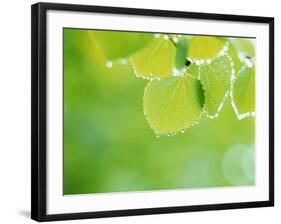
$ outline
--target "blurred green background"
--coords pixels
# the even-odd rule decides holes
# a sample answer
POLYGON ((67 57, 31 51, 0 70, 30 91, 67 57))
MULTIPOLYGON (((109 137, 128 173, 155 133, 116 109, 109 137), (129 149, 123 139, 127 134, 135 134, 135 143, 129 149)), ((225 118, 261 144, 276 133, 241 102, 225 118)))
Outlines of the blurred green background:
POLYGON ((121 50, 124 55, 129 55, 131 47, 141 47, 144 42, 149 40, 150 36, 146 34, 142 37, 138 37, 139 45, 131 46, 126 37, 130 33, 122 33, 121 41, 117 46, 114 38, 115 32, 111 32, 108 40, 111 44, 107 52, 103 50, 102 41, 98 41, 98 38, 103 38, 102 33, 111 31, 93 31, 73 29, 64 29, 64 195, 108 192, 156 190, 190 188, 199 188, 249 185, 255 183, 254 141, 255 135, 255 122, 252 116, 239 121, 232 109, 229 97, 218 118, 213 120, 204 116, 199 123, 185 132, 171 137, 163 136, 157 138, 144 116, 143 109, 143 97, 144 89, 148 81, 136 77, 129 61, 125 58, 108 61, 108 52, 117 55, 121 50))

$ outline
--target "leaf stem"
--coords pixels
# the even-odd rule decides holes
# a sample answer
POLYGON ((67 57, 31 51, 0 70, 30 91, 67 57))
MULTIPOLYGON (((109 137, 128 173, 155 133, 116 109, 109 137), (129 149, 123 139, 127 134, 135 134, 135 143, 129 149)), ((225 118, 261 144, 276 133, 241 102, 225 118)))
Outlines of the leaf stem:
POLYGON ((173 38, 173 36, 172 38, 170 34, 168 34, 169 39, 176 48, 177 46, 177 45, 173 38))
MULTIPOLYGON (((172 36, 169 34, 168 35, 169 39, 176 48, 177 48, 177 44, 174 40, 172 36)), ((191 63, 191 61, 187 59, 186 58, 185 66, 188 67, 191 63)))

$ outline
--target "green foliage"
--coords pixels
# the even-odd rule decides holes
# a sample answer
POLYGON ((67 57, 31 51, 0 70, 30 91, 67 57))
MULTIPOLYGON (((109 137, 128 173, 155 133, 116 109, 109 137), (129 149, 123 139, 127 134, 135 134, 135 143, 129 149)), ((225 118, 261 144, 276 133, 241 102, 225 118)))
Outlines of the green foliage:
POLYGON ((228 55, 224 55, 214 59, 209 63, 204 64, 200 66, 200 78, 204 91, 206 100, 205 101, 205 109, 208 115, 212 117, 213 116, 217 116, 217 114, 221 108, 223 103, 224 98, 225 98, 230 86, 231 75, 232 71, 231 61, 228 55))
POLYGON ((146 87, 144 95, 144 112, 150 124, 156 135, 169 134, 173 135, 175 133, 183 130, 191 126, 200 116, 202 110, 204 97, 203 96, 203 91, 200 82, 188 76, 183 76, 179 77, 169 77, 159 81, 157 80, 150 81, 146 87))
MULTIPOLYGON (((209 36, 196 36, 176 35, 127 32, 88 31, 94 43, 96 49, 100 49, 105 55, 107 59, 115 59, 129 57, 132 66, 136 76, 144 79, 153 80, 148 83, 145 89, 144 100, 144 111, 151 127, 157 135, 172 133, 176 133, 193 125, 201 114, 202 106, 206 115, 211 118, 217 118, 223 106, 224 102, 230 93, 232 97, 234 109, 237 115, 242 114, 248 114, 252 115, 255 109, 255 75, 254 68, 249 68, 244 64, 248 60, 254 60, 255 54, 255 46, 251 40, 244 38, 232 38, 209 36)), ((117 76, 115 82, 119 82, 117 76)))
POLYGON ((149 33, 124 32, 120 32, 116 31, 114 32, 110 32, 91 30, 93 31, 88 31, 91 36, 100 49, 103 51, 107 59, 109 60, 126 57, 135 52, 139 50, 148 44, 153 40, 153 35, 149 33))
MULTIPOLYGON (((136 77, 131 61, 119 60, 126 55, 131 58, 153 43, 155 44, 162 38, 155 38, 152 33, 152 42, 145 44, 136 51, 134 46, 130 47, 132 53, 126 53, 128 45, 116 52, 119 58, 105 57, 110 48, 106 50, 101 42, 93 38, 94 32, 103 33, 108 36, 107 40, 114 49, 116 39, 113 31, 91 31, 75 29, 64 29, 64 161, 64 195, 115 192, 142 191, 195 188, 221 187, 242 185, 255 183, 254 149, 255 133, 255 119, 250 116, 241 121, 233 109, 233 97, 227 97, 218 117, 211 119, 203 112, 198 119, 190 122, 192 128, 186 129, 185 133, 168 137, 166 131, 157 139, 144 115, 144 91, 154 82, 155 87, 171 79, 187 83, 193 91, 191 97, 195 102, 184 102, 178 98, 179 105, 172 100, 175 109, 175 113, 179 114, 180 106, 191 105, 185 111, 201 110, 207 102, 205 93, 200 86, 199 68, 207 63, 206 58, 198 58, 199 62, 194 60, 181 70, 180 74, 173 73, 173 69, 169 71, 168 75, 159 80, 149 81, 136 77), (112 63, 112 67, 106 67, 106 62, 110 59, 112 63)), ((238 56, 238 51, 228 38, 218 38, 230 46, 224 53, 229 55, 232 59, 236 73, 240 70, 245 62, 245 58, 238 56)), ((155 111, 172 97, 167 93, 155 106, 155 111)), ((194 36, 178 35, 168 35, 179 40, 184 37, 190 40, 194 36)), ((171 66, 175 66, 176 48, 173 43, 174 58, 170 58, 171 66)), ((159 66, 167 66, 163 62, 159 63, 153 61, 151 68, 159 66)), ((232 90, 236 81, 235 77, 241 76, 239 74, 232 75, 232 90)), ((213 60, 222 49, 218 48, 210 59, 213 60)), ((247 91, 242 88, 234 93, 238 95, 247 91)), ((172 125, 177 124, 177 119, 171 118, 172 125)), ((175 96, 184 95, 182 88, 175 96)), ((188 42, 188 48, 192 47, 192 43, 188 42)), ((186 58, 192 59, 187 52, 186 58)), ((156 89, 151 92, 156 95, 156 89)), ((230 87, 227 91, 233 92, 230 87)), ((170 39, 164 40, 172 43, 170 39)))
MULTIPOLYGON (((203 87, 204 103, 204 110, 209 118, 216 118, 223 106, 224 102, 229 95, 232 76, 235 76, 238 70, 240 70, 246 57, 241 58, 241 52, 248 57, 254 55, 254 48, 251 40, 240 38, 229 38, 206 36, 161 35, 156 36, 153 42, 141 50, 135 53, 131 57, 131 61, 137 76, 146 79, 154 79, 161 80, 164 84, 167 80, 166 77, 177 76, 181 77, 188 75, 188 79, 193 78, 195 82, 200 81, 203 87)), ((154 98, 153 105, 144 101, 145 111, 151 126, 156 134, 171 133, 175 133, 192 125, 195 120, 193 116, 182 120, 182 124, 177 123, 171 119, 171 117, 166 118, 169 122, 163 124, 161 121, 166 119, 162 117, 171 115, 164 113, 152 113, 162 111, 161 105, 170 98, 166 95, 167 99, 163 99, 166 92, 159 94, 158 104, 154 98), (188 126, 185 120, 189 121, 188 126), (153 107, 152 112, 149 107, 153 107)), ((155 86, 161 86, 161 82, 153 82, 153 86, 150 82, 145 90, 155 92, 158 88, 155 86)), ((238 108, 243 111, 251 109, 253 100, 249 103, 246 98, 243 102, 249 108, 238 108)), ((179 107, 180 101, 173 101, 174 112, 179 107)), ((237 94, 242 98, 241 89, 237 90, 237 85, 233 89, 239 93, 235 93, 235 99, 237 94)), ((189 96, 193 99, 200 99, 200 93, 196 92, 197 96, 189 96)), ((197 111, 197 106, 189 104, 197 111)), ((186 96, 179 93, 179 97, 186 96)), ((144 100, 148 97, 145 95, 144 100)), ((238 80, 242 79, 239 76, 238 80)), ((241 86, 242 89, 246 86, 241 86)), ((200 105, 199 101, 197 105, 200 105)))
POLYGON ((176 48, 170 40, 167 35, 160 35, 159 37, 155 38, 153 42, 146 47, 131 56, 131 61, 137 76, 147 79, 157 79, 169 76, 171 76, 174 63, 174 59, 176 54, 176 48))
POLYGON ((254 66, 250 67, 245 64, 244 64, 242 68, 238 73, 233 85, 233 100, 239 114, 244 114, 250 112, 254 112, 255 110, 255 68, 254 66))
POLYGON ((255 57, 255 47, 252 41, 248 39, 242 38, 230 38, 230 40, 233 45, 238 52, 239 53, 241 53, 248 57, 253 58, 255 57))

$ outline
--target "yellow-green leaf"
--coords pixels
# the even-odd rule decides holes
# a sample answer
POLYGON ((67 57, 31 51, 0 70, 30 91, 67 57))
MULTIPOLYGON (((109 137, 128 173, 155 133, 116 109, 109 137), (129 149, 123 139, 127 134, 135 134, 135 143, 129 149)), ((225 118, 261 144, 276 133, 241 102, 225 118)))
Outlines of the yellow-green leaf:
POLYGON ((247 55, 247 57, 254 58, 255 56, 255 48, 253 40, 245 38, 229 38, 233 46, 235 47, 236 51, 241 53, 244 54, 245 58, 247 55))
POLYGON ((200 80, 202 84, 204 90, 205 98, 205 104, 204 108, 208 116, 213 117, 218 116, 218 113, 222 107, 224 99, 225 99, 229 90, 232 71, 231 60, 228 55, 224 55, 213 59, 210 63, 206 63, 200 66, 200 80))
POLYGON ((199 77, 199 66, 194 63, 191 63, 186 69, 186 73, 188 74, 196 79, 200 78, 199 77))
POLYGON ((255 68, 253 65, 250 67, 245 64, 244 64, 242 68, 238 73, 236 79, 234 80, 233 87, 232 91, 234 104, 238 113, 244 117, 243 114, 250 113, 255 111, 255 68))
POLYGON ((171 76, 173 69, 175 56, 176 52, 176 48, 173 44, 173 42, 169 39, 167 35, 161 35, 150 44, 130 57, 134 69, 137 76, 148 79, 157 79, 169 76, 171 76))
POLYGON ((179 77, 170 77, 159 80, 153 80, 149 82, 145 89, 144 98, 144 113, 151 127, 157 135, 172 135, 193 125, 195 121, 199 119, 204 103, 204 97, 202 87, 199 81, 188 76, 181 76, 179 77))

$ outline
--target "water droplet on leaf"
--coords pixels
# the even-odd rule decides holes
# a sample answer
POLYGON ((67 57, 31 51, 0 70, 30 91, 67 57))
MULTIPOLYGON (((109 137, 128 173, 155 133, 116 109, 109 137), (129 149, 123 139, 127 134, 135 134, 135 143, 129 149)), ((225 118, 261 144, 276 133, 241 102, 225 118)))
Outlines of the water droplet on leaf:
POLYGON ((106 63, 106 67, 109 68, 111 68, 113 66, 113 62, 111 61, 107 61, 106 63))

